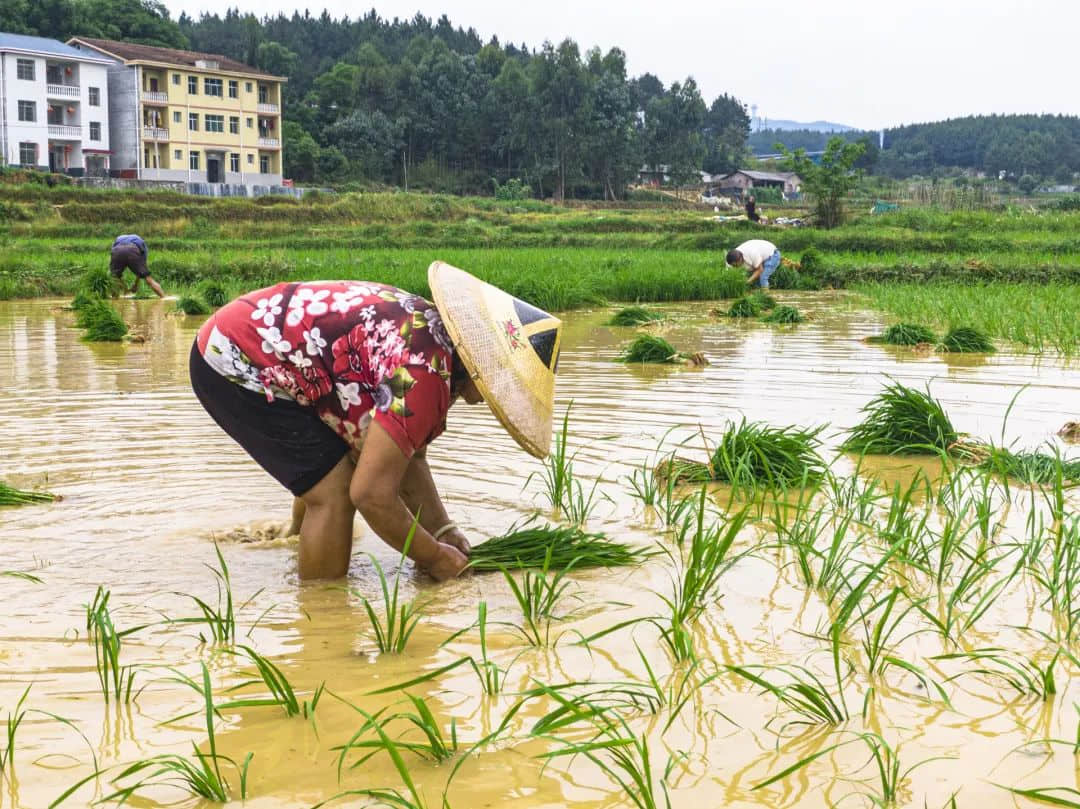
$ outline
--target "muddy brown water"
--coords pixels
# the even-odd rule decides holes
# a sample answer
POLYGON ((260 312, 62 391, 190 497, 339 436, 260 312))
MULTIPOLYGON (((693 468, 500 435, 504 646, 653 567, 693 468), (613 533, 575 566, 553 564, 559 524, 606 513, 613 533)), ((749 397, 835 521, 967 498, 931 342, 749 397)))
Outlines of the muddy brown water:
MULTIPOLYGON (((241 639, 275 662, 304 695, 319 685, 370 712, 399 698, 365 694, 480 651, 475 630, 444 646, 447 636, 473 622, 480 599, 489 602, 493 621, 516 621, 519 615, 498 575, 472 576, 438 587, 406 567, 405 592, 425 600, 424 619, 403 655, 378 654, 360 598, 378 594, 368 552, 394 571, 397 559, 359 522, 348 588, 297 584, 294 547, 288 539, 266 540, 288 517, 290 499, 212 424, 186 386, 186 360, 200 318, 168 316, 169 303, 124 301, 123 314, 149 335, 144 345, 85 345, 57 301, 0 303, 0 477, 23 487, 43 485, 63 495, 62 503, 0 510, 0 570, 32 571, 42 584, 0 576, 0 723, 28 685, 27 715, 16 735, 14 765, 3 776, 0 806, 43 807, 92 771, 91 749, 105 775, 74 793, 66 805, 86 805, 115 788, 109 782, 127 762, 207 744, 200 718, 165 722, 200 706, 198 694, 171 679, 169 666, 193 676, 202 658, 212 671, 216 696, 244 679, 239 660, 200 641, 198 626, 161 623, 161 616, 195 616, 191 595, 216 600, 211 536, 221 537, 238 603, 241 639), (138 665, 136 701, 105 705, 85 629, 85 609, 99 584, 108 587, 117 628, 154 624, 123 640, 121 663, 138 665), (61 715, 76 725, 90 744, 68 727, 35 710, 61 715)), ((677 319, 663 334, 681 349, 703 350, 712 362, 705 370, 629 367, 611 361, 633 331, 603 326, 607 311, 568 314, 557 392, 561 407, 573 400, 571 439, 577 473, 604 494, 588 525, 627 541, 654 544, 665 540, 622 481, 672 426, 674 438, 717 432, 728 418, 806 425, 829 423, 829 446, 889 376, 908 385, 930 385, 962 431, 1034 449, 1080 412, 1080 367, 1006 350, 992 357, 946 358, 860 343, 883 324, 839 296, 792 297, 814 320, 794 329, 706 319, 707 305, 668 306, 677 319), (1025 389, 1002 430, 1004 410, 1023 385, 1025 389)), ((890 675, 877 684, 868 715, 838 728, 795 730, 773 699, 728 676, 710 682, 665 732, 665 716, 633 716, 629 727, 648 738, 657 780, 672 756, 669 786, 673 806, 826 806, 873 785, 864 747, 846 746, 776 785, 755 792, 754 785, 800 758, 867 729, 898 746, 903 767, 937 756, 905 779, 899 802, 938 807, 958 791, 958 806, 1008 806, 1014 799, 997 786, 1078 786, 1077 769, 1070 749, 1017 748, 1035 739, 1076 737, 1079 690, 1074 666, 1058 663, 1058 694, 1046 703, 1019 697, 1000 684, 969 676, 948 685, 952 708, 922 698, 914 682, 890 675)), ((519 692, 538 682, 643 679, 636 642, 663 678, 673 669, 651 629, 643 625, 607 636, 586 649, 573 641, 618 622, 661 610, 658 594, 669 589, 669 564, 659 558, 638 569, 574 574, 573 617, 554 625, 557 645, 528 649, 507 629, 491 630, 492 655, 510 669, 506 695, 486 698, 466 667, 415 689, 467 745, 495 729, 519 692)), ((225 711, 217 726, 218 750, 240 760, 251 751, 248 807, 306 807, 346 789, 402 786, 383 753, 338 779, 334 747, 347 741, 363 722, 358 712, 325 694, 312 723, 266 707, 225 711)), ((740 562, 722 580, 723 599, 707 611, 695 633, 704 664, 804 663, 827 672, 824 642, 812 636, 826 608, 767 552, 740 562)), ((502 531, 543 503, 533 474, 542 465, 516 449, 485 408, 459 405, 451 412, 448 432, 431 447, 432 465, 451 512, 475 539, 502 531)), ((555 742, 527 738, 528 728, 552 703, 537 700, 514 719, 506 737, 463 763, 448 792, 453 807, 610 807, 631 805, 627 797, 587 759, 538 760, 555 742)), ((1035 652, 1047 644, 1007 627, 1023 623, 1049 628, 1032 584, 1023 580, 1007 591, 980 623, 975 643, 1035 652)), ((407 758, 430 806, 438 806, 450 767, 407 758)), ((941 642, 928 632, 903 642, 901 655, 914 662, 942 652, 941 642)), ((166 786, 142 792, 133 805, 203 805, 166 786)), ((869 463, 888 480, 906 480, 917 464, 894 460, 869 463)), ((858 715, 867 683, 856 676, 847 696, 858 715)), ((1026 507, 1002 517, 1021 536, 1026 507)), ((852 460, 840 457, 832 468, 849 474, 852 460)), ((748 541, 767 532, 761 524, 748 530, 748 541)))

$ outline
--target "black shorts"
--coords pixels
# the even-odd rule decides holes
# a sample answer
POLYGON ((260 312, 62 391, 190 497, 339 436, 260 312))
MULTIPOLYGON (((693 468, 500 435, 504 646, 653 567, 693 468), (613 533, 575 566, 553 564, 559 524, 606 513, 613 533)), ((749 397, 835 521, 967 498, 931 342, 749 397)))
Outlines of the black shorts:
POLYGON ((313 408, 288 400, 275 399, 271 403, 262 395, 230 381, 209 366, 200 353, 196 342, 192 348, 189 364, 192 387, 199 401, 218 425, 244 449, 262 468, 296 496, 303 494, 324 478, 348 451, 348 445, 332 429, 321 421, 313 408))
POLYGON ((146 257, 135 244, 120 244, 111 249, 110 272, 115 278, 120 278, 124 269, 131 269, 137 278, 142 279, 150 277, 146 257))

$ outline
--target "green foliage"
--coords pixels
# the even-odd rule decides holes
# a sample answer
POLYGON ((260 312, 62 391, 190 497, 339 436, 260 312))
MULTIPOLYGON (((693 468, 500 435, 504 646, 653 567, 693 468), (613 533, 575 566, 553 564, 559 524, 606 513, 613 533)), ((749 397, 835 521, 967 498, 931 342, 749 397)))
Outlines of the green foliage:
POLYGON ((178 299, 176 306, 176 310, 186 315, 204 315, 209 314, 210 308, 201 300, 197 298, 188 296, 183 296, 178 299))
POLYGON ((842 447, 845 451, 863 454, 930 455, 946 452, 960 437, 939 402, 926 393, 892 382, 863 408, 864 420, 850 431, 842 447))
POLYGON ((121 317, 111 305, 102 300, 94 300, 78 312, 75 324, 84 329, 84 340, 92 342, 116 342, 121 341, 128 331, 128 327, 121 317))
POLYGON ((739 318, 743 318, 758 317, 761 313, 761 309, 760 300, 748 295, 740 298, 732 304, 727 313, 728 317, 739 318))
POLYGON ((821 251, 814 247, 808 247, 803 252, 799 262, 800 267, 802 272, 813 274, 821 269, 823 264, 823 259, 821 251))
POLYGON ((776 299, 770 294, 759 288, 752 292, 749 297, 756 303, 761 311, 768 311, 774 309, 777 305, 776 299))
POLYGON ((80 289, 75 295, 70 304, 70 308, 75 311, 80 311, 97 302, 102 300, 90 292, 80 289))
POLYGON ((528 199, 532 197, 532 190, 529 185, 516 178, 512 178, 500 185, 497 179, 492 178, 495 199, 502 201, 518 201, 528 199))
POLYGON ((1017 188, 1024 194, 1029 195, 1033 193, 1037 187, 1039 182, 1037 178, 1031 174, 1025 173, 1017 181, 1017 188))
POLYGON ((991 353, 995 351, 993 343, 987 335, 977 329, 970 327, 956 327, 949 330, 942 339, 938 349, 946 352, 963 353, 991 353))
POLYGON ((774 271, 769 280, 770 288, 780 290, 787 290, 799 288, 801 277, 800 273, 793 268, 782 265, 774 271))
POLYGON ((937 335, 929 329, 917 324, 899 323, 888 327, 881 335, 871 338, 870 342, 892 345, 907 346, 912 346, 920 344, 933 343, 937 342, 937 335))
POLYGON ((624 326, 638 326, 650 323, 665 320, 665 315, 661 312, 641 306, 631 306, 622 309, 615 313, 609 321, 609 325, 624 326))
POLYGON ((815 216, 819 225, 824 228, 833 228, 843 223, 844 218, 843 201, 849 192, 857 186, 860 174, 853 166, 866 150, 866 144, 846 142, 842 137, 831 137, 819 163, 812 162, 802 149, 791 151, 779 143, 780 150, 786 157, 786 168, 798 174, 802 181, 802 189, 813 197, 815 216))
POLYGON ((779 324, 792 324, 804 322, 805 318, 796 307, 783 305, 773 310, 771 313, 762 318, 764 322, 779 324))

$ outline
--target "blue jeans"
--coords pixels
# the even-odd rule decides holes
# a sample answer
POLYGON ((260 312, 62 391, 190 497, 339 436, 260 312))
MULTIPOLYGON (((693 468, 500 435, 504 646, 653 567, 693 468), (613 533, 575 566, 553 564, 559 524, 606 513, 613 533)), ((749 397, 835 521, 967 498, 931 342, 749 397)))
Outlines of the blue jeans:
POLYGON ((762 273, 759 278, 759 286, 765 289, 769 289, 769 279, 781 263, 781 255, 778 249, 763 263, 762 273))

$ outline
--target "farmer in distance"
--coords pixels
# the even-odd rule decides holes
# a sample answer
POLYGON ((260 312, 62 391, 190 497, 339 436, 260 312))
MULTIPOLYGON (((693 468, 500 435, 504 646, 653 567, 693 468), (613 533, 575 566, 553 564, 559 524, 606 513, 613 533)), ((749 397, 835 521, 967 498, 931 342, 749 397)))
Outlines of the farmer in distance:
POLYGON ((744 242, 727 253, 726 258, 727 264, 733 267, 745 266, 751 272, 746 282, 751 286, 757 284, 762 288, 769 289, 769 279, 781 263, 781 255, 779 249, 772 243, 766 240, 754 239, 744 242))
POLYGON ((463 532, 450 520, 426 461, 427 446, 444 431, 448 409, 460 398, 471 404, 484 401, 521 447, 536 457, 545 457, 550 448, 555 377, 561 334, 561 321, 443 262, 434 262, 427 273, 434 301, 382 284, 359 281, 321 281, 280 284, 244 295, 218 310, 200 329, 189 359, 193 391, 210 415, 258 464, 295 495, 293 518, 300 535, 299 572, 301 579, 344 577, 350 564, 354 515, 358 509, 373 531, 395 549, 402 550, 418 516, 408 556, 439 581, 458 576, 467 565, 470 546, 463 532))
POLYGON ((129 293, 135 293, 140 280, 144 280, 161 299, 165 297, 162 287, 151 277, 148 269, 147 260, 148 250, 144 240, 136 234, 125 234, 117 237, 111 247, 110 266, 110 272, 115 279, 120 280, 125 269, 130 269, 136 277, 129 293))

